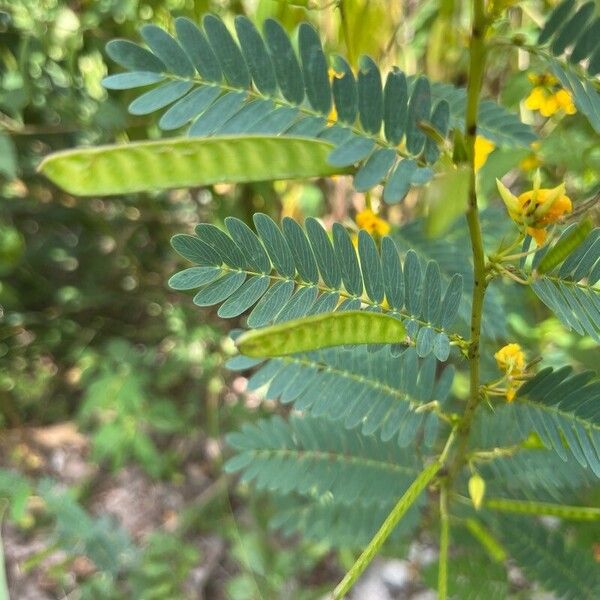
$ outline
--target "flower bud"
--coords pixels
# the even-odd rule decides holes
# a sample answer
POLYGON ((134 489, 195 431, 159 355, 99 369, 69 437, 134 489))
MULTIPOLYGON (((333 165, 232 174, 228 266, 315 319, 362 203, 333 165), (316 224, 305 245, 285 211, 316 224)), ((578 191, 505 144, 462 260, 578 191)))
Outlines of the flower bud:
POLYGON ((468 491, 474 507, 477 511, 481 508, 483 501, 485 493, 485 481, 479 474, 475 473, 470 478, 468 484, 468 491))

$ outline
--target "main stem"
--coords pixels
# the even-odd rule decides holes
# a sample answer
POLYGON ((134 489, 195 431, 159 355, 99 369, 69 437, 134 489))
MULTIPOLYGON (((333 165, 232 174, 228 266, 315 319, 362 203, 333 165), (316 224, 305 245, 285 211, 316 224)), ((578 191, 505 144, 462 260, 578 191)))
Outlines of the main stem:
POLYGON ((473 11, 472 30, 469 49, 470 58, 465 125, 466 136, 465 141, 470 161, 470 173, 468 207, 466 215, 472 248, 474 275, 470 336, 468 355, 470 378, 470 390, 468 402, 457 428, 458 440, 458 449, 450 472, 451 476, 455 475, 463 464, 467 448, 468 438, 475 412, 480 400, 480 342, 483 307, 486 285, 486 271, 485 256, 479 215, 476 186, 475 153, 475 144, 477 133, 477 119, 486 58, 485 38, 487 25, 484 0, 473 0, 473 11))
POLYGON ((456 454, 441 485, 440 510, 441 524, 440 547, 439 598, 443 600, 447 597, 447 568, 449 537, 448 492, 454 477, 464 463, 473 416, 480 401, 480 346, 481 325, 486 284, 486 263, 477 201, 475 161, 475 142, 477 134, 477 118, 485 65, 485 38, 487 23, 485 12, 485 0, 473 0, 473 15, 470 45, 470 60, 465 129, 466 133, 465 140, 470 162, 469 194, 467 215, 474 265, 474 283, 472 299, 471 327, 468 354, 470 377, 470 393, 466 408, 456 428, 450 435, 443 451, 438 460, 425 468, 397 503, 369 544, 333 592, 332 600, 341 600, 350 589, 372 560, 404 514, 423 490, 442 468, 456 432, 459 440, 456 454))

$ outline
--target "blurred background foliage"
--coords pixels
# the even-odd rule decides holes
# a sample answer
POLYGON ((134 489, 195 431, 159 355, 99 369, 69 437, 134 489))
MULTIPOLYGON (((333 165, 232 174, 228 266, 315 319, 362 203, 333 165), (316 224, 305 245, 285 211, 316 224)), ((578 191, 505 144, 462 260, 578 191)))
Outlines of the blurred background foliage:
MULTIPOLYGON (((154 117, 132 117, 125 112, 130 92, 106 93, 99 80, 112 70, 102 49, 114 37, 137 39, 137 29, 147 21, 169 26, 175 16, 196 18, 211 10, 227 19, 245 13, 258 22, 276 16, 290 32, 303 19, 320 27, 328 51, 345 53, 355 66, 359 55, 367 52, 385 69, 394 64, 406 71, 461 85, 466 81, 468 3, 445 0, 242 1, 212 0, 0 0, 0 497, 9 500, 3 531, 9 588, 13 598, 234 598, 319 598, 351 559, 343 552, 334 554, 326 543, 295 544, 265 530, 270 507, 220 473, 223 434, 256 415, 278 410, 245 388, 245 379, 223 369, 233 347, 215 313, 200 311, 167 289, 166 280, 179 266, 168 239, 204 220, 220 224, 228 214, 248 221, 255 211, 301 218, 311 215, 348 223, 365 202, 345 180, 226 186, 101 199, 76 199, 60 191, 36 174, 36 166, 47 153, 74 146, 159 137, 154 117)), ((523 107, 539 65, 515 51, 492 55, 486 91, 543 133, 530 151, 494 149, 481 172, 481 190, 490 205, 494 203, 494 178, 510 172, 513 183, 528 187, 535 168, 540 167, 546 184, 565 180, 575 202, 589 199, 599 192, 600 147, 591 127, 578 114, 544 117, 523 107)), ((542 355, 550 365, 572 361, 597 368, 599 354, 591 341, 570 334, 524 291, 500 284, 511 336, 528 345, 530 356, 542 355)), ((497 27, 500 34, 531 36, 554 2, 530 0, 505 12, 497 27)), ((395 226, 420 216, 412 194, 404 204, 382 214, 395 226)), ((455 391, 460 398, 467 386, 459 376, 455 391)), ((491 215, 488 238, 498 238, 491 215)), ((515 2, 496 2, 500 11, 515 2)))

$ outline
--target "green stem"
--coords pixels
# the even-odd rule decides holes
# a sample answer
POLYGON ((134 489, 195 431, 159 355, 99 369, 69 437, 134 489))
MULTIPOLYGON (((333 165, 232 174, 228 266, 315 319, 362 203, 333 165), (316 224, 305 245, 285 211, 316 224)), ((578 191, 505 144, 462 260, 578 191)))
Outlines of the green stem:
POLYGON ((457 433, 459 438, 457 453, 450 472, 452 478, 464 463, 470 430, 475 412, 480 402, 480 348, 481 326, 486 285, 486 263, 477 201, 475 159, 475 142, 477 134, 477 119, 486 58, 485 36, 487 24, 484 0, 473 0, 473 20, 469 52, 470 58, 465 126, 466 135, 465 140, 470 161, 469 193, 467 219, 471 243, 473 259, 474 279, 470 333, 468 352, 470 379, 470 392, 465 410, 458 425, 457 433))
POLYGON ((586 521, 600 521, 600 507, 584 507, 564 505, 533 501, 526 501, 498 498, 491 498, 484 501, 485 507, 496 511, 523 514, 553 516, 569 520, 586 521))
MULTIPOLYGON (((484 0, 473 0, 473 21, 470 45, 470 61, 465 128, 466 134, 465 140, 470 161, 469 198, 467 216, 474 263, 474 285, 472 299, 471 332, 468 348, 470 376, 470 393, 466 408, 458 424, 456 432, 459 437, 459 447, 449 472, 450 476, 443 483, 440 503, 441 517, 439 598, 445 599, 447 595, 447 559, 449 540, 449 525, 447 507, 447 491, 454 476, 465 462, 468 444, 468 438, 474 414, 480 402, 480 349, 481 325, 486 284, 486 263, 477 202, 475 160, 475 142, 477 134, 477 118, 485 65, 485 36, 487 24, 484 0)), ((454 435, 453 429, 441 457, 422 471, 395 506, 369 544, 333 592, 333 600, 341 600, 371 562, 404 514, 441 468, 451 445, 454 435)))
POLYGON ((439 459, 425 468, 407 490, 392 510, 368 545, 335 589, 332 596, 333 600, 341 600, 375 557, 400 520, 410 507, 439 471, 442 466, 442 462, 439 459))
POLYGON ((438 582, 438 600, 447 600, 448 564, 449 536, 448 492, 447 481, 443 481, 440 490, 440 540, 439 559, 438 582))
MULTIPOLYGON (((476 540, 478 540, 494 562, 503 562, 506 560, 507 554, 499 541, 478 521, 472 518, 467 518, 464 522, 466 527, 476 540)), ((468 503, 471 504, 470 498, 468 503)))

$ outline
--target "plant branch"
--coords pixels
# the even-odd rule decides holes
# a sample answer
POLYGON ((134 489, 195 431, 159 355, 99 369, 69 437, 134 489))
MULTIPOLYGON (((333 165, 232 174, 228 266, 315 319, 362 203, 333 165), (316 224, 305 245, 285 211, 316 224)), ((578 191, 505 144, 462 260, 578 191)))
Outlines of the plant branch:
POLYGON ((332 600, 341 600, 368 566, 379 551, 398 523, 410 507, 439 471, 443 463, 439 459, 425 468, 406 491, 392 510, 368 545, 332 593, 332 600))
POLYGON ((568 520, 581 521, 600 521, 600 507, 581 507, 534 501, 527 501, 499 498, 490 498, 485 500, 484 506, 495 511, 540 516, 553 516, 568 520))
POLYGON ((449 532, 448 495, 448 481, 443 480, 440 490, 440 538, 439 559, 438 582, 438 600, 447 600, 448 568, 449 532))
POLYGON ((477 134, 477 117, 484 74, 486 53, 485 40, 487 23, 484 0, 473 0, 473 13, 472 30, 469 50, 470 58, 465 125, 466 136, 465 141, 470 162, 469 192, 467 218, 473 257, 474 278, 469 346, 467 355, 469 363, 470 379, 470 390, 466 408, 458 424, 457 434, 459 438, 457 454, 450 470, 450 477, 453 478, 464 463, 467 448, 468 438, 475 412, 481 400, 480 389, 480 346, 481 326, 486 285, 486 263, 479 215, 476 185, 475 152, 475 142, 477 134))

